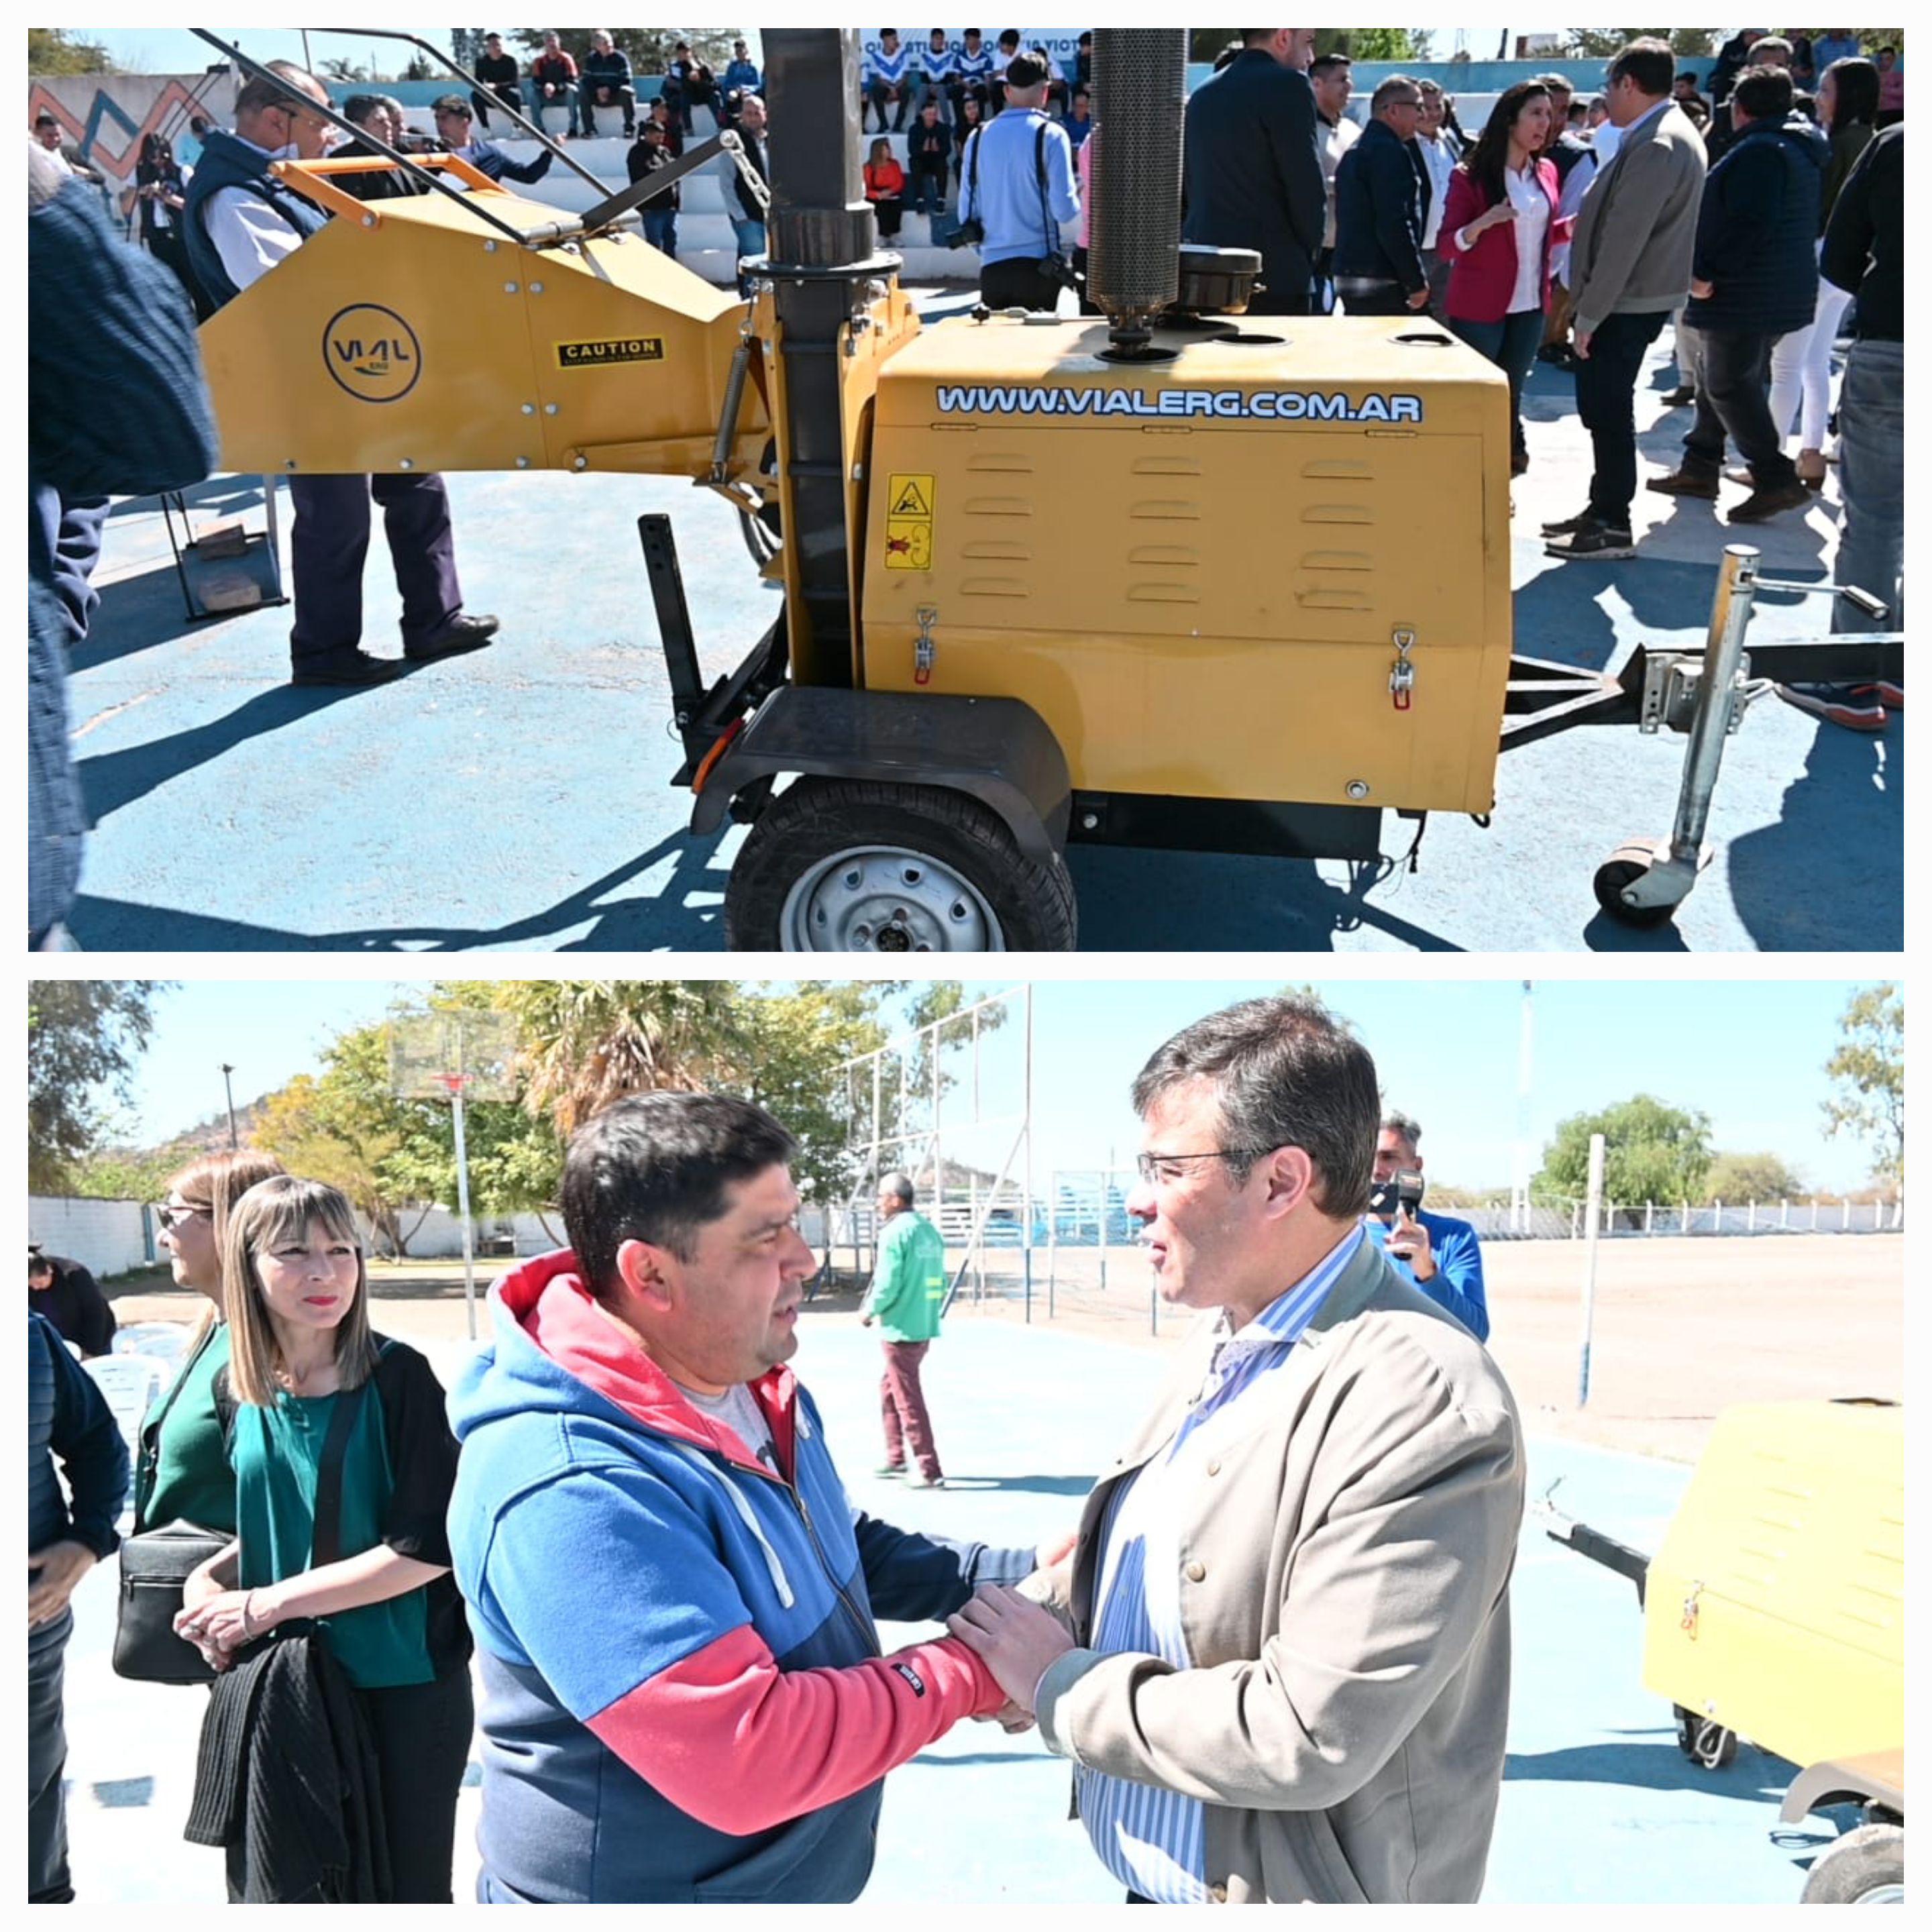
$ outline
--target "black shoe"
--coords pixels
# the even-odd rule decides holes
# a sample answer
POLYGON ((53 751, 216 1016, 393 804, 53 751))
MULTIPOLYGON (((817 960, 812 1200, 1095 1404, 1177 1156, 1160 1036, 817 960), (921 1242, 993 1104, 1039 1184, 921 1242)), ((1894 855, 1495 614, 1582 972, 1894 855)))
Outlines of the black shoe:
POLYGON ((1647 480, 1646 487, 1652 491, 1667 495, 1715 502, 1719 496, 1719 478, 1717 473, 1680 467, 1678 470, 1647 480))
POLYGON ((1567 343, 1545 344, 1537 351, 1537 359, 1558 368, 1574 371, 1578 360, 1572 347, 1567 343))
POLYGON ((368 686, 386 683, 401 676, 407 667, 401 660, 376 658, 357 649, 297 663, 292 669, 290 683, 296 687, 326 686, 368 686))
POLYGON ((1546 554, 1566 560, 1613 560, 1634 557, 1637 552, 1630 530, 1617 527, 1592 520, 1588 525, 1569 536, 1546 542, 1546 554))
POLYGON ((1527 450, 1516 450, 1513 452, 1511 462, 1511 474, 1513 479, 1526 474, 1530 465, 1527 450))
POLYGON ((405 648, 404 657, 411 662, 430 662, 477 650, 489 644, 500 628, 500 621, 495 616, 460 614, 442 632, 424 644, 405 648))
POLYGON ((1811 493, 1795 474, 1786 481, 1773 485, 1756 485, 1750 495, 1730 510, 1727 520, 1732 524, 1762 522, 1785 511, 1808 505, 1811 493))
POLYGON ((1694 404, 1696 393, 1694 387, 1680 386, 1663 396, 1661 400, 1663 406, 1668 408, 1687 407, 1694 404))
POLYGON ((1571 536, 1597 524, 1600 520, 1592 508, 1586 509, 1561 521, 1546 522, 1540 526, 1541 533, 1545 538, 1571 536))

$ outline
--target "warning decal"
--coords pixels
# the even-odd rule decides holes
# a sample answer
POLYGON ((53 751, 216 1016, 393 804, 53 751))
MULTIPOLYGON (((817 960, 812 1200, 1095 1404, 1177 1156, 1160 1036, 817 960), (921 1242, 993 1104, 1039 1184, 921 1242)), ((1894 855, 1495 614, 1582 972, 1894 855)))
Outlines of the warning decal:
POLYGON ((934 478, 932 474, 898 473, 890 476, 884 563, 887 568, 928 571, 932 568, 933 516, 935 499, 934 478))

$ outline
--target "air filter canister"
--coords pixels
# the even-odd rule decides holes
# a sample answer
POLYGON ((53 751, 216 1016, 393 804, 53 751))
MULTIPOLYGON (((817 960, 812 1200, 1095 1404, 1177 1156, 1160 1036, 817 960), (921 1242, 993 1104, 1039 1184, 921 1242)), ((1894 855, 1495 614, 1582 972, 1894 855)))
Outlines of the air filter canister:
POLYGON ((1172 304, 1178 296, 1183 129, 1188 38, 1185 29, 1095 28, 1092 85, 1096 112, 1090 174, 1088 291, 1093 302, 1111 318, 1138 320, 1172 304))

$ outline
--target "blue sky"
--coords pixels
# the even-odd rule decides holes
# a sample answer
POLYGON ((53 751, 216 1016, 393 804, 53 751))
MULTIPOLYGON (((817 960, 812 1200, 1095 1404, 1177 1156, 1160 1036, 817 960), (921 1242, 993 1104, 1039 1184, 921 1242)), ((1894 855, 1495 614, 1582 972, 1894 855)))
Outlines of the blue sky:
MULTIPOLYGON (((1645 1092, 1709 1114, 1720 1148, 1778 1153, 1813 1185, 1836 1189, 1862 1184, 1868 1162, 1856 1142, 1826 1139, 1819 1108, 1829 1088, 1822 1069, 1837 1042, 1836 1019, 1857 981, 1685 980, 1680 970, 1665 981, 1558 978, 1535 981, 1531 1133, 1538 1149, 1561 1118, 1645 1092)), ((1515 1135, 1522 981, 1516 978, 1374 977, 1312 982, 1352 1022, 1376 1057, 1388 1100, 1421 1120, 1430 1174, 1439 1181, 1508 1189, 1515 1135)), ((314 1066, 335 1033, 380 1018, 404 982, 381 980, 188 981, 162 997, 128 1126, 140 1141, 158 1140, 220 1111, 223 1060, 234 1064, 237 1102, 252 1099, 314 1066)), ((1293 975, 1244 979, 1054 979, 1036 983, 1034 1016, 1035 1178, 1043 1186, 1049 1169, 1126 1160, 1138 1129, 1126 1097, 1132 1076, 1154 1046, 1191 1020, 1240 997, 1277 989, 1293 975)), ((1021 1030, 1016 1022, 987 1044, 982 1061, 983 1116, 1016 1107, 1021 1030)))

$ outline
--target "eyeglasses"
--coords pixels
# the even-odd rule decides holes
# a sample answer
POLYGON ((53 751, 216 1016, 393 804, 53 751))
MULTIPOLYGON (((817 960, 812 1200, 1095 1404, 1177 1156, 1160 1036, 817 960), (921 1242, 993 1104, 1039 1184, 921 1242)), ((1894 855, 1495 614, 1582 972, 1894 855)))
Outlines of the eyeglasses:
POLYGON ((163 1231, 171 1232, 178 1225, 198 1215, 207 1215, 212 1211, 207 1207, 191 1205, 176 1207, 166 1204, 157 1204, 150 1209, 163 1231))
POLYGON ((1174 1180, 1186 1163, 1214 1160, 1240 1162, 1250 1161, 1272 1150, 1268 1148, 1251 1148, 1206 1150, 1191 1154, 1143 1153, 1136 1157, 1136 1166, 1142 1183, 1149 1184, 1174 1180))

